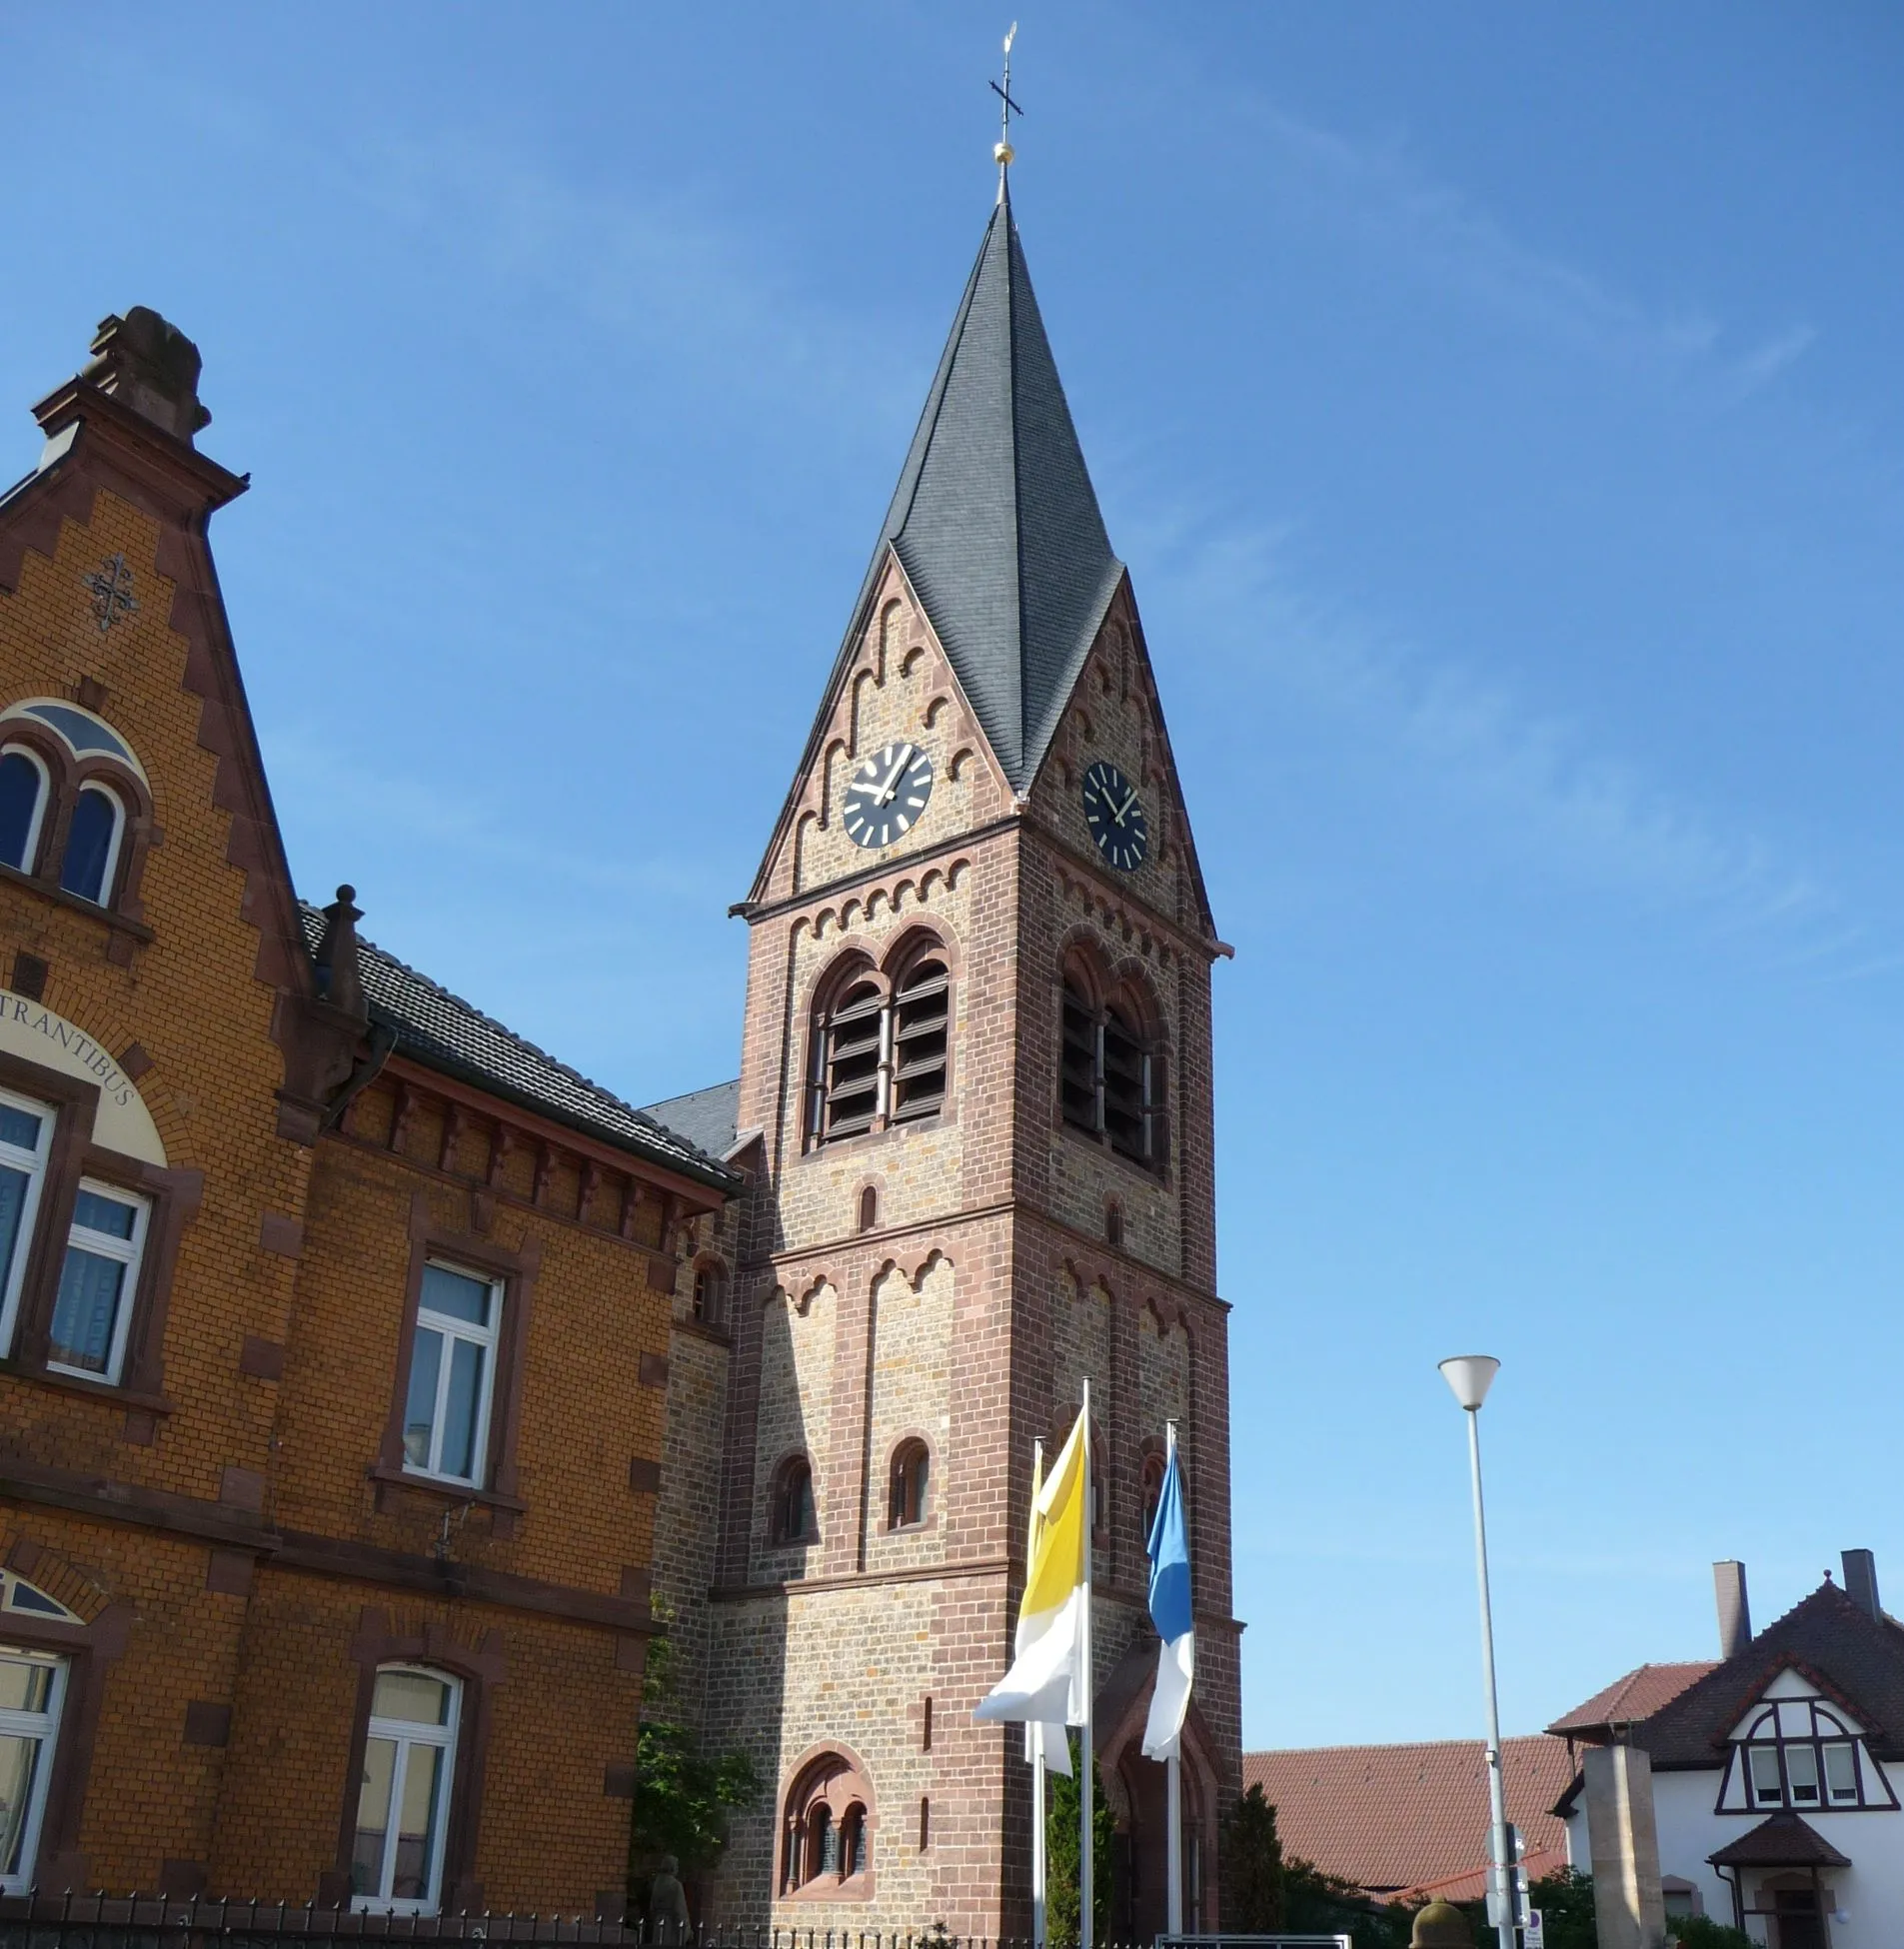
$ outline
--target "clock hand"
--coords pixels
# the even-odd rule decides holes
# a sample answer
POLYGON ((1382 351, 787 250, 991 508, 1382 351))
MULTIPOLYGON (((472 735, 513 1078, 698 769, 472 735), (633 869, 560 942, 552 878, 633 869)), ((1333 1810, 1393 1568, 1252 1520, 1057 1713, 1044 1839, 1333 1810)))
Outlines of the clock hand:
POLYGON ((904 746, 876 801, 876 805, 885 805, 894 797, 901 777, 914 754, 911 744, 904 746))
POLYGON ((1135 801, 1136 795, 1133 787, 1125 798, 1122 808, 1114 811, 1113 816, 1120 827, 1125 824, 1125 816, 1130 810, 1135 801))

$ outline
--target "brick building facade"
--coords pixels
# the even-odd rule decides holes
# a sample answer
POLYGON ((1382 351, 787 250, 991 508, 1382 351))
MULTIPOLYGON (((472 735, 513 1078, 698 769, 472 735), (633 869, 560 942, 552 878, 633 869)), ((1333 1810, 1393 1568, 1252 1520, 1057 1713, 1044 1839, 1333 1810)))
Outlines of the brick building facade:
POLYGON ((741 1820, 706 1906, 723 1921, 833 1928, 931 1924, 981 1936, 1029 1933, 1029 1782, 1016 1734, 970 1716, 1008 1662, 1034 1440, 1062 1435, 1090 1378, 1101 1485, 1095 1524, 1096 1746, 1117 1830, 1116 1933, 1148 1936, 1163 1919, 1163 1769, 1138 1753, 1156 1652, 1145 1614, 1144 1523, 1168 1420, 1179 1423, 1191 1524, 1199 1666, 1184 1763, 1190 1926, 1214 1925, 1218 1820, 1240 1787, 1237 1626, 1230 1613, 1226 1308, 1215 1292, 1210 966, 1220 956, 1130 584, 1107 543, 1005 201, 1001 195, 962 300, 871 568, 744 916, 751 944, 739 1082, 651 1106, 651 1113, 746 1173, 746 1195, 701 1222, 677 1290, 657 1556, 693 1714, 710 1747, 749 1751, 772 1795, 741 1820))
POLYGON ((204 1892, 414 1909, 622 1904, 680 1238, 734 1189, 727 1169, 358 938, 349 890, 320 915, 294 898, 207 544, 208 519, 246 484, 198 452, 197 351, 150 311, 106 321, 86 371, 40 404, 41 463, 0 501, 0 1897, 39 1886, 204 1892))

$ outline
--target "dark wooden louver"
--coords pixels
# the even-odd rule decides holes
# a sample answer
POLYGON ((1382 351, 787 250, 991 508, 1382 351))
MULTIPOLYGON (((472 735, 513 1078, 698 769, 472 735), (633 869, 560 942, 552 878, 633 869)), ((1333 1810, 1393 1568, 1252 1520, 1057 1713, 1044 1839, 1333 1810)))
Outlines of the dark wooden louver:
POLYGON ((873 1127, 879 1108, 883 997, 873 982, 862 982, 849 989, 832 1012, 826 1032, 823 1117, 820 1133, 826 1140, 858 1134, 873 1127))
POLYGON ((946 965, 933 959, 917 963, 904 976, 894 1001, 893 1121, 905 1121, 938 1113, 944 1104, 947 1084, 950 986, 946 965))
POLYGON ((1114 1004, 1099 1011, 1067 984, 1062 995, 1059 1091, 1062 1121, 1101 1139, 1120 1154, 1147 1166, 1162 1162, 1159 1065, 1137 1030, 1114 1004))

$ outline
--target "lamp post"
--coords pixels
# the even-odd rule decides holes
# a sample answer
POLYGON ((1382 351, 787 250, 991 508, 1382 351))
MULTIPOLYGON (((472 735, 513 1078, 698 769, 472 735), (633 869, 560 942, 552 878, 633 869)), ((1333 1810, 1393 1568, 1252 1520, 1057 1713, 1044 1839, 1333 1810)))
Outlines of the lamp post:
POLYGON ((1516 1949, 1516 1908, 1504 1805, 1501 1752, 1478 1429, 1479 1411, 1501 1362, 1489 1355, 1454 1356, 1439 1362, 1439 1369, 1467 1417, 1488 1742, 1486 1753, 1489 1786, 1494 1883, 1498 1892, 1495 1918, 1499 1949, 1516 1949))

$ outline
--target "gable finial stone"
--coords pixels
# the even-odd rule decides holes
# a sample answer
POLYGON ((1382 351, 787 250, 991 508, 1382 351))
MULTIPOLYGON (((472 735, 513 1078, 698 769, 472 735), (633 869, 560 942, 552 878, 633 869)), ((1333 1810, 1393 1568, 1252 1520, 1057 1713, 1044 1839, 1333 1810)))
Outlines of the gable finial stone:
POLYGON ((200 402, 197 391, 202 361, 197 345, 150 307, 134 306, 124 315, 109 315, 100 325, 89 349, 94 356, 79 375, 189 446, 197 433, 210 423, 211 414, 200 402))
POLYGON ((335 902, 324 910, 325 928, 314 958, 320 991, 331 1005, 360 1020, 368 1020, 368 1009, 361 985, 356 925, 364 916, 355 905, 355 889, 348 885, 340 885, 335 902))

